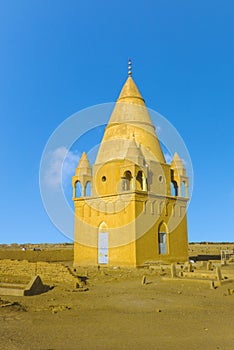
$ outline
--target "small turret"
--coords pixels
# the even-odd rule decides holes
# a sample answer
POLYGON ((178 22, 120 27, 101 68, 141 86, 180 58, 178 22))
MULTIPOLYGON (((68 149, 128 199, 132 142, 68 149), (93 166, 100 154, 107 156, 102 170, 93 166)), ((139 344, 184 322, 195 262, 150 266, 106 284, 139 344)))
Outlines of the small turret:
POLYGON ((173 184, 178 196, 181 197, 188 197, 188 178, 186 174, 186 170, 183 162, 179 156, 177 152, 175 152, 175 153, 172 160, 171 167, 171 181, 173 184))
POLYGON ((172 160, 171 167, 173 169, 176 171, 177 171, 178 175, 182 176, 186 176, 186 170, 184 166, 183 162, 179 156, 177 152, 175 152, 175 153, 172 160))
POLYGON ((72 177, 73 195, 74 198, 76 198, 77 194, 76 188, 78 182, 81 186, 81 195, 82 197, 87 195, 87 191, 86 190, 88 185, 91 185, 92 181, 92 170, 89 161, 87 157, 86 152, 83 152, 77 167, 76 170, 76 175, 72 177))
POLYGON ((80 159, 80 160, 76 169, 76 176, 81 177, 79 176, 90 175, 90 177, 92 173, 90 164, 85 151, 82 155, 80 159))

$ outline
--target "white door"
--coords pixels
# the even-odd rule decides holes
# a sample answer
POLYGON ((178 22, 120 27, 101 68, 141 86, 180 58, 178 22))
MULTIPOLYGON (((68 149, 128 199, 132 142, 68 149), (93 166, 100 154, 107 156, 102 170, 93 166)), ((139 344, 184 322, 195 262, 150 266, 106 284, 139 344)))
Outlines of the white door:
POLYGON ((108 233, 106 232, 100 232, 98 238, 98 263, 101 264, 108 264, 108 233))
POLYGON ((159 232, 158 240, 159 242, 158 241, 159 245, 159 254, 167 254, 167 250, 166 237, 166 233, 163 233, 159 232))

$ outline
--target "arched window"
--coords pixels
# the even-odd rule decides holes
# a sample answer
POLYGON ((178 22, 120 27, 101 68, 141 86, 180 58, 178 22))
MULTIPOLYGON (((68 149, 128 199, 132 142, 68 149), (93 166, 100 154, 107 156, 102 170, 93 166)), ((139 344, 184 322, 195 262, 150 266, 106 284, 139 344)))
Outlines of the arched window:
POLYGON ((124 176, 122 178, 122 191, 129 191, 131 188, 132 175, 130 171, 125 171, 124 176))
POLYGON ((163 222, 159 225, 158 232, 158 251, 160 255, 167 254, 167 227, 165 223, 163 222))
POLYGON ((143 190, 143 173, 142 171, 138 171, 136 179, 136 189, 139 190, 143 190))
POLYGON ((85 186, 85 194, 83 195, 87 196, 91 196, 91 185, 90 181, 88 181, 85 186))
POLYGON ((176 181, 172 181, 171 184, 171 195, 174 196, 178 196, 178 186, 176 181))
POLYGON ((75 184, 74 191, 74 197, 77 198, 81 197, 82 193, 82 187, 80 182, 78 180, 75 184))
POLYGON ((139 190, 147 191, 147 180, 145 175, 143 171, 138 171, 136 178, 136 189, 139 190))

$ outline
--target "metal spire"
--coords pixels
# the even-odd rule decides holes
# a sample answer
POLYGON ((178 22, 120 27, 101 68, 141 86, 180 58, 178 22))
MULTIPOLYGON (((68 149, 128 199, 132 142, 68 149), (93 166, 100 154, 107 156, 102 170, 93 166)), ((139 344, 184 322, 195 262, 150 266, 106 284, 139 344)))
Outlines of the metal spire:
POLYGON ((132 62, 130 58, 128 60, 128 76, 132 76, 132 62))

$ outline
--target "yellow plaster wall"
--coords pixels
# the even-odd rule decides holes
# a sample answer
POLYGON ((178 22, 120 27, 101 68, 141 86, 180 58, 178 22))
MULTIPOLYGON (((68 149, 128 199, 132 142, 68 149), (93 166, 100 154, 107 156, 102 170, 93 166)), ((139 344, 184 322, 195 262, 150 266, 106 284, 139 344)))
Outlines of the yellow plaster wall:
MULTIPOLYGON (((78 216, 75 225, 74 265, 98 265, 98 252, 97 245, 99 228, 102 222, 105 222, 107 231, 109 236, 109 252, 108 250, 109 259, 108 266, 138 266, 143 264, 148 261, 156 261, 158 260, 168 262, 175 261, 180 262, 188 260, 188 249, 187 226, 185 211, 186 201, 182 199, 180 200, 170 197, 165 198, 158 196, 148 196, 148 194, 137 193, 133 195, 128 194, 128 204, 122 210, 109 213, 107 209, 100 211, 96 209, 92 198, 88 199, 78 199, 75 203, 75 209, 78 216), (159 226, 163 221, 168 225, 167 242, 167 254, 159 254, 158 243, 158 230, 159 226), (85 215, 85 210, 81 216, 80 209, 85 206, 89 207, 89 216, 85 215), (123 241, 118 237, 125 237, 123 241), (152 203, 155 204, 152 211, 152 203), (82 240, 85 244, 81 244, 82 240)), ((119 196, 107 196, 109 203, 118 203, 119 196)))

